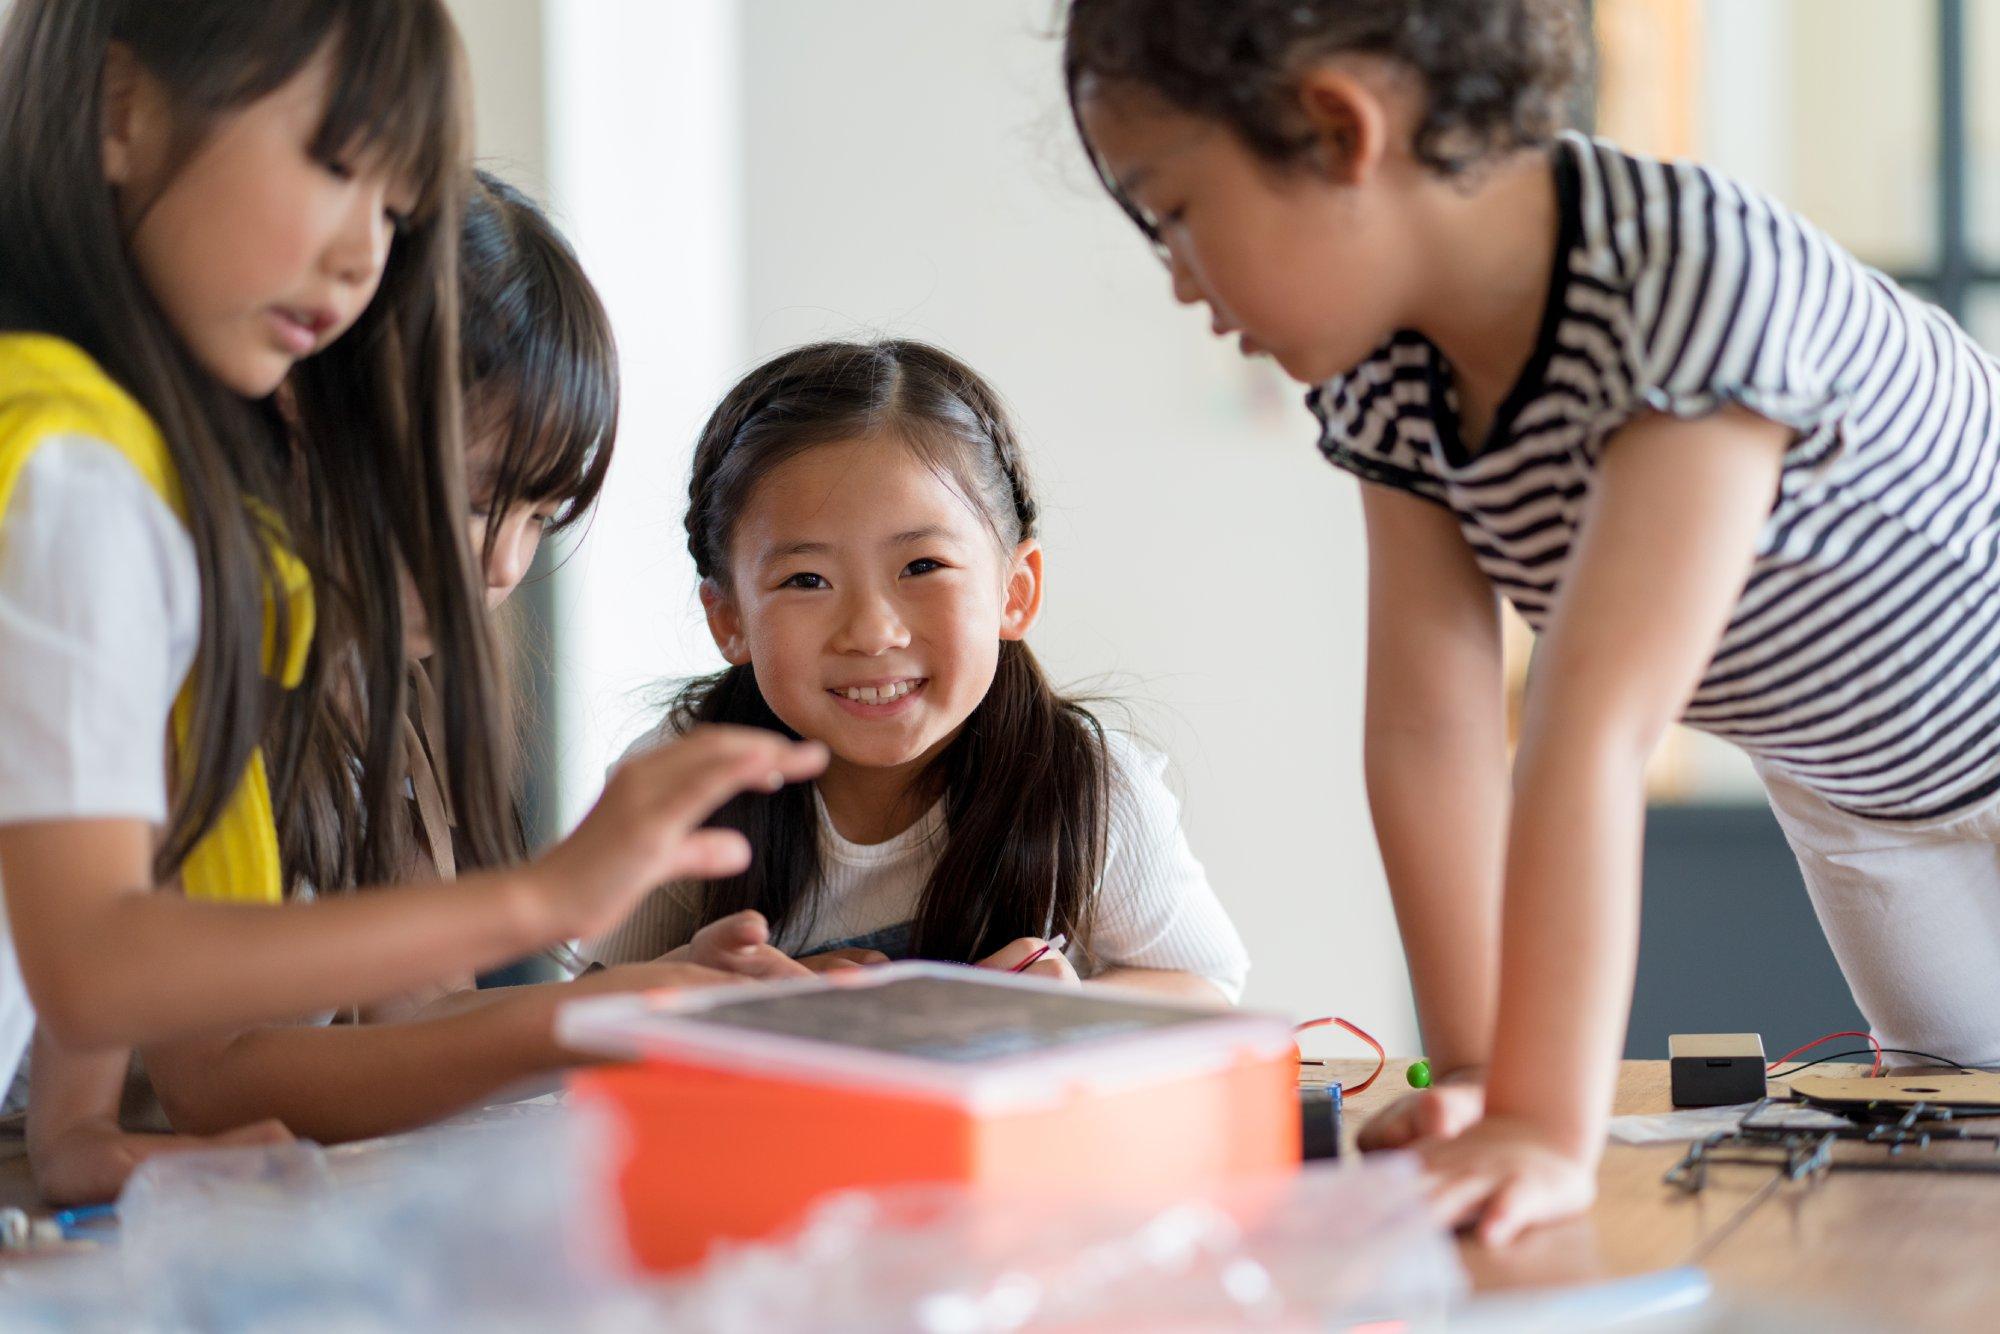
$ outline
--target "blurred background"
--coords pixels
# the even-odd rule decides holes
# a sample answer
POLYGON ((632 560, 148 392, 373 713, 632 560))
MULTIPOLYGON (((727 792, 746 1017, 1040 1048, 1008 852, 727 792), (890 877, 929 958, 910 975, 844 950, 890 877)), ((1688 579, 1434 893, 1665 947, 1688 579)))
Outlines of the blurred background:
MULTIPOLYGON (((1087 174, 1061 96, 1051 0, 453 0, 472 55, 482 161, 548 202, 606 296, 622 343, 627 413, 609 488, 589 532, 552 558, 529 603, 544 642, 535 811, 544 834, 567 828, 595 796, 605 767, 652 716, 661 682, 719 666, 702 624, 680 526, 688 451, 702 417, 735 376, 775 350, 809 339, 893 334, 936 340, 972 362, 1013 404, 1044 493, 1050 601, 1033 645, 1059 680, 1110 689, 1129 702, 1133 729, 1170 755, 1189 834, 1254 956, 1249 1003, 1297 1014, 1342 1013, 1398 1051, 1419 1050, 1406 974, 1369 826, 1361 775, 1363 556, 1355 483, 1320 461, 1298 387, 1208 337, 1205 314, 1174 305, 1162 270, 1087 174)), ((1854 251, 1959 313, 1982 338, 2000 331, 2000 0, 1600 0, 1594 7, 1601 79, 1584 119, 1632 148, 1704 159, 1799 208, 1854 251)), ((1661 1057, 1667 1031, 1758 1030, 1774 1042, 1850 1025, 1854 1017, 1787 854, 1744 763, 1697 738, 1675 737, 1656 765, 1642 978, 1629 1055, 1661 1057)))

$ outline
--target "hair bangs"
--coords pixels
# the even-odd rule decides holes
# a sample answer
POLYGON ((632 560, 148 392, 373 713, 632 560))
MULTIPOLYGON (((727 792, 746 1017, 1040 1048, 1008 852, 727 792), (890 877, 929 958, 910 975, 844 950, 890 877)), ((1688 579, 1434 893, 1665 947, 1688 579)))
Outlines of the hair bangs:
POLYGON ((505 382, 472 385, 468 410, 472 440, 490 439, 496 447, 491 475, 493 496, 505 503, 521 501, 559 506, 548 532, 564 531, 591 509, 602 489, 609 465, 618 416, 618 386, 609 360, 559 341, 535 350, 505 382))
POLYGON ((311 150, 330 162, 355 153, 407 182, 418 196, 412 219, 427 224, 447 211, 468 146, 465 69, 456 36, 440 7, 395 0, 345 0, 337 5, 326 111, 311 150))

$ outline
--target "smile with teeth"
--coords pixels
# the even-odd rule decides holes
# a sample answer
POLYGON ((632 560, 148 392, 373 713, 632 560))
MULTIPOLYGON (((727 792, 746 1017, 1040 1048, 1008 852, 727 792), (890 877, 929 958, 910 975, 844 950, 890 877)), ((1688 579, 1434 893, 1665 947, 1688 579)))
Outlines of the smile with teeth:
POLYGON ((911 678, 879 686, 860 686, 836 688, 830 692, 857 703, 868 704, 890 704, 905 697, 926 683, 927 678, 911 678))

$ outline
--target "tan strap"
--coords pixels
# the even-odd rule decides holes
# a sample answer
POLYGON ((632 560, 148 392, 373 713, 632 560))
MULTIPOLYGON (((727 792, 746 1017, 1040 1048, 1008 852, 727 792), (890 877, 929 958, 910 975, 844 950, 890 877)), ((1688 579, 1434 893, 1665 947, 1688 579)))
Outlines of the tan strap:
POLYGON ((406 713, 403 726, 410 780, 427 849, 439 879, 453 879, 457 871, 452 830, 456 824, 449 801, 442 741, 438 732, 437 701, 427 674, 421 664, 413 664, 409 673, 415 721, 406 713))

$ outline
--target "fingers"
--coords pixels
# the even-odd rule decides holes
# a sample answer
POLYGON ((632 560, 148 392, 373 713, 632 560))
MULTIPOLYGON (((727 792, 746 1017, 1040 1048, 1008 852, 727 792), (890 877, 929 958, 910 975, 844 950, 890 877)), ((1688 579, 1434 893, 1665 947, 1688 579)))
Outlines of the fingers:
POLYGON ((1445 1227, 1456 1229, 1479 1217, 1482 1208, 1495 1192, 1496 1184, 1491 1176, 1482 1172, 1440 1176, 1430 1188, 1427 1199, 1433 1215, 1445 1227))
POLYGON ((620 965, 580 977, 564 985, 571 989, 570 994, 631 992, 665 989, 741 985, 748 981, 743 976, 690 963, 674 962, 655 962, 620 965))
POLYGON ((814 972, 826 972, 864 968, 889 962, 888 956, 878 951, 851 947, 847 947, 804 957, 798 961, 803 965, 814 972))
POLYGON ((1547 1216, 1545 1194, 1533 1178, 1517 1175, 1506 1181, 1489 1198, 1476 1226, 1475 1235, 1484 1246, 1499 1246, 1511 1242, 1529 1224, 1547 1216))
POLYGON ((777 949, 767 945, 759 945, 737 951, 721 964, 725 970, 767 980, 809 976, 812 970, 777 949))
POLYGON ((813 777, 826 766, 827 749, 817 742, 794 742, 778 734, 760 729, 716 726, 697 728, 681 739, 635 758, 620 769, 612 780, 641 785, 644 799, 685 829, 694 827, 734 796, 743 791, 774 791, 788 783, 813 777))
POLYGON ((768 923, 762 914, 754 910, 743 910, 703 927, 691 941, 690 958, 696 963, 745 976, 769 979, 807 975, 811 971, 768 943, 769 935, 768 923))
POLYGON ((1364 1124, 1356 1143, 1365 1152, 1398 1149, 1421 1143, 1454 1139, 1477 1123, 1483 1111, 1483 1091, 1473 1086, 1441 1086, 1404 1096, 1364 1124))
POLYGON ((275 1119, 266 1119, 261 1121, 209 1137, 204 1143, 219 1146, 272 1145, 291 1143, 296 1138, 283 1123, 275 1119))
POLYGON ((1478 1122, 1483 1111, 1483 1096, 1479 1090, 1461 1086, 1444 1086, 1419 1094, 1413 1099, 1414 1127, 1416 1135, 1422 1139, 1449 1139, 1457 1137, 1478 1122))
POLYGON ((1595 1162, 1579 1160, 1536 1140, 1532 1134, 1505 1128, 1495 1130, 1490 1123, 1457 1140, 1433 1143, 1421 1150, 1428 1180, 1428 1202, 1439 1221, 1453 1227, 1470 1226, 1473 1236, 1483 1245, 1500 1247, 1514 1242, 1526 1229, 1574 1216, 1587 1210, 1595 1195, 1595 1162))
POLYGON ((1365 1152, 1401 1149, 1418 1139, 1416 1106, 1426 1097, 1423 1093, 1403 1096, 1364 1123, 1357 1137, 1358 1147, 1365 1152))
POLYGON ((744 909, 704 926, 695 936, 695 944, 728 951, 753 948, 768 943, 769 937, 768 923, 763 914, 753 909, 744 909))
POLYGON ((723 829, 698 829, 686 833, 675 847, 670 865, 664 879, 721 879, 741 873, 751 862, 751 848, 746 838, 738 831, 723 829))
MULTIPOLYGON (((1048 943, 1040 938, 1019 938, 979 962, 979 966, 1006 971, 1010 971, 1044 948, 1048 943)), ((1055 953, 1043 954, 1044 959, 1055 953)))

